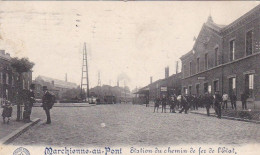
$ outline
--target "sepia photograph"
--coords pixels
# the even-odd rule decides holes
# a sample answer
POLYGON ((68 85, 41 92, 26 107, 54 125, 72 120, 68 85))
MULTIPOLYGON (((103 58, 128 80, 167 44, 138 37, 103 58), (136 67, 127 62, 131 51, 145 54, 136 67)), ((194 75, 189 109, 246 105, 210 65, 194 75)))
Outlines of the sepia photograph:
POLYGON ((260 1, 159 1, 119 0, 117 1, 0 1, 0 144, 0 155, 146 155, 256 155, 260 154, 260 1))

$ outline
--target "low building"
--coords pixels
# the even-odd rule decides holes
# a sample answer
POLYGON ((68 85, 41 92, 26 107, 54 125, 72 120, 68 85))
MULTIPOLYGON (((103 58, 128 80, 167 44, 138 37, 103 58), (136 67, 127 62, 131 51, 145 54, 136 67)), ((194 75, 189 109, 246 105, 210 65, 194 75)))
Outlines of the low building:
POLYGON ((169 76, 169 69, 168 66, 165 70, 165 77, 164 79, 160 79, 154 82, 152 82, 152 78, 150 84, 138 90, 135 94, 139 94, 139 98, 143 98, 141 100, 144 102, 147 97, 149 100, 150 101, 154 101, 157 97, 161 97, 163 95, 169 96, 174 94, 179 95, 181 92, 181 83, 182 73, 172 74, 174 75, 169 76))
POLYGON ((41 98, 43 94, 42 88, 43 86, 47 86, 48 90, 49 90, 55 94, 57 99, 59 99, 61 98, 63 93, 70 89, 74 89, 78 87, 76 83, 69 82, 52 78, 44 76, 37 76, 33 82, 36 86, 36 98, 41 98))

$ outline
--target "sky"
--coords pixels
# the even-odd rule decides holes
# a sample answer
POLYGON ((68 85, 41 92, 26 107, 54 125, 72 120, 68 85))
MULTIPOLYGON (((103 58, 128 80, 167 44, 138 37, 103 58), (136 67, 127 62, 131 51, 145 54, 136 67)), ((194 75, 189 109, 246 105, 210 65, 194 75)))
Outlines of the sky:
POLYGON ((176 63, 182 55, 188 52, 192 49, 194 42, 193 38, 198 36, 203 24, 207 21, 208 16, 211 15, 215 23, 220 24, 227 25, 235 20, 256 6, 260 3, 255 1, 243 2, 168 2, 170 1, 158 2, 154 1, 148 2, 85 2, 81 1, 73 2, 66 1, 44 2, 45 1, 32 2, 28 1, 20 2, 12 2, 0 1, 0 48, 11 54, 12 57, 27 57, 36 64, 33 69, 33 78, 41 75, 63 80, 67 72, 68 81, 80 84, 81 79, 82 63, 83 56, 82 54, 84 41, 86 42, 88 58, 90 87, 95 87, 98 83, 98 72, 100 72, 101 84, 109 84, 113 86, 117 84, 118 78, 121 86, 127 85, 132 89, 138 87, 142 87, 150 83, 150 78, 152 75, 154 81, 164 78, 164 70, 168 65, 170 70, 170 75, 176 72, 176 63))

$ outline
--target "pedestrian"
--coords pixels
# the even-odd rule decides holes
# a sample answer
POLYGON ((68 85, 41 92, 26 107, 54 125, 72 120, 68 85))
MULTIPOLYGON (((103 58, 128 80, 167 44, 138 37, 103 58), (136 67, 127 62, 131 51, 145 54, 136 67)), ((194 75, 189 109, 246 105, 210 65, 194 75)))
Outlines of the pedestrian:
POLYGON ((55 99, 54 100, 54 95, 53 95, 48 91, 47 86, 43 86, 44 95, 43 96, 42 100, 43 104, 42 106, 46 114, 47 119, 46 124, 51 124, 50 110, 52 107, 54 103, 55 99))
POLYGON ((203 98, 202 95, 199 95, 198 100, 198 107, 203 108, 204 108, 203 102, 203 98))
POLYGON ((32 109, 33 105, 35 102, 35 97, 34 93, 35 85, 33 84, 30 85, 30 89, 28 92, 26 89, 26 94, 25 92, 26 98, 24 110, 24 114, 23 118, 24 122, 28 123, 31 122, 30 116, 31 116, 32 109))
POLYGON ((226 106, 226 110, 228 106, 227 105, 228 99, 228 95, 225 91, 222 97, 223 102, 222 109, 225 109, 226 106))
POLYGON ((204 102, 204 106, 206 107, 207 115, 208 116, 210 116, 210 107, 212 103, 212 101, 208 93, 209 92, 206 92, 203 100, 204 102))
POLYGON ((12 106, 11 102, 5 99, 4 98, 2 105, 3 109, 2 113, 3 121, 4 125, 5 123, 9 124, 10 118, 12 115, 12 106), (7 123, 5 119, 7 118, 7 123))
POLYGON ((167 100, 165 95, 162 96, 162 102, 161 100, 162 104, 162 112, 163 114, 163 110, 166 114, 166 108, 167 100))
POLYGON ((248 94, 245 92, 244 91, 241 95, 242 107, 243 110, 246 110, 247 108, 247 102, 248 94))
POLYGON ((170 109, 170 113, 176 113, 175 110, 176 103, 175 102, 175 95, 171 95, 171 97, 169 99, 170 109))
POLYGON ((147 96, 146 95, 145 100, 146 107, 149 107, 149 97, 147 96))
POLYGON ((177 108, 180 109, 181 105, 181 100, 182 96, 180 95, 178 95, 177 99, 176 97, 177 101, 177 108))
POLYGON ((218 118, 221 119, 221 103, 222 99, 219 93, 219 91, 216 91, 214 97, 214 103, 215 111, 216 113, 218 118))
POLYGON ((230 94, 231 105, 233 110, 235 108, 236 111, 236 104, 237 98, 234 92, 232 91, 231 96, 230 94))
POLYGON ((157 97, 154 102, 155 103, 154 108, 154 113, 156 108, 157 108, 157 113, 159 108, 160 103, 160 99, 161 98, 157 97))
POLYGON ((183 94, 181 97, 181 103, 182 109, 178 112, 181 113, 182 113, 184 110, 186 115, 187 114, 188 108, 188 103, 187 99, 183 94))

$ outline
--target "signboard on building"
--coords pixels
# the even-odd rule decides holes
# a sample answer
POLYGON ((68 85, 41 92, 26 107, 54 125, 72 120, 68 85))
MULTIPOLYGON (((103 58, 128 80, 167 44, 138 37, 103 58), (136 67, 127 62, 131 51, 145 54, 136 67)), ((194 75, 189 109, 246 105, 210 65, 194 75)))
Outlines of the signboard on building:
POLYGON ((205 77, 198 77, 198 80, 205 80, 205 77))
POLYGON ((167 87, 161 87, 161 92, 167 92, 167 87))

